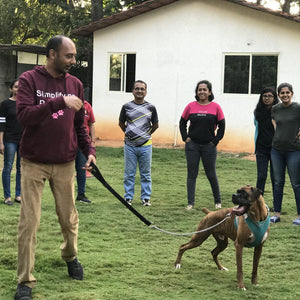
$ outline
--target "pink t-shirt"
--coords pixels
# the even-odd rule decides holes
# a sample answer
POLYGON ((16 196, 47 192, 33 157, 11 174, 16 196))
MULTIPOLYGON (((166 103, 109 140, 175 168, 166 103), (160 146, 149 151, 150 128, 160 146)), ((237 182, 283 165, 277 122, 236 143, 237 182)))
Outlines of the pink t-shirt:
POLYGON ((85 99, 84 101, 84 124, 89 135, 90 135, 90 129, 89 124, 95 123, 95 119, 92 107, 85 99))
POLYGON ((216 144, 224 135, 225 125, 224 115, 220 105, 218 103, 212 102, 206 105, 200 105, 197 101, 193 101, 188 104, 185 108, 183 112, 181 117, 180 128, 181 134, 184 142, 188 135, 193 141, 202 144, 206 144, 212 141, 216 144), (189 122, 188 133, 186 128, 188 120, 189 122), (214 132, 219 126, 217 136, 214 132))

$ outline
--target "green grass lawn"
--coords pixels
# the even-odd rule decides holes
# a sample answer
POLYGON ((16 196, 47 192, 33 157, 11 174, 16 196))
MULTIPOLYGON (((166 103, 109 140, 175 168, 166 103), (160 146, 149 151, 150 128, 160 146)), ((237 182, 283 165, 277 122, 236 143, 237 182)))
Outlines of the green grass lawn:
MULTIPOLYGON (((270 235, 264 247, 259 267, 259 286, 251 286, 251 277, 253 249, 244 249, 243 263, 244 267, 244 280, 247 290, 243 291, 236 289, 235 246, 231 240, 228 247, 220 256, 221 263, 230 271, 218 271, 210 253, 215 246, 215 240, 211 237, 200 247, 187 251, 183 256, 181 270, 175 270, 174 263, 180 245, 188 241, 191 236, 174 236, 163 233, 145 225, 103 187, 95 178, 87 179, 87 195, 92 201, 92 205, 77 203, 80 221, 78 245, 78 257, 84 267, 85 277, 83 281, 75 281, 68 277, 66 265, 60 256, 60 246, 63 240, 57 220, 52 195, 47 183, 43 194, 41 227, 38 232, 35 270, 34 274, 38 282, 33 291, 33 299, 69 300, 152 299, 299 299, 300 293, 298 278, 300 255, 299 246, 300 228, 291 225, 296 216, 296 207, 292 189, 287 176, 283 204, 282 221, 277 224, 271 224, 270 235)), ((183 233, 195 231, 197 225, 204 216, 200 209, 204 206, 214 210, 212 192, 201 165, 197 182, 195 210, 186 211, 186 163, 183 149, 160 149, 154 148, 152 168, 153 190, 150 207, 144 207, 139 203, 140 185, 136 183, 136 194, 132 205, 155 225, 168 231, 183 233)), ((17 283, 16 271, 17 263, 17 229, 19 210, 19 205, 6 206, 1 199, 0 213, 0 300, 13 299, 17 283)), ((243 155, 219 153, 217 163, 217 170, 221 191, 223 207, 232 207, 231 196, 241 185, 256 183, 256 167, 255 162, 243 159, 243 155)), ((123 196, 123 149, 97 147, 97 165, 108 183, 123 196)), ((272 197, 270 181, 268 179, 264 201, 272 208, 272 197)))

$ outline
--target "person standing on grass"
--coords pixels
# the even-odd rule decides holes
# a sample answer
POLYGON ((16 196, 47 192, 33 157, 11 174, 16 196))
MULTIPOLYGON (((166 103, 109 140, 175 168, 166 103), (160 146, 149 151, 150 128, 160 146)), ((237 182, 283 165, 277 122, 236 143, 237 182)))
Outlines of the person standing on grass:
POLYGON ((147 85, 144 81, 138 80, 134 82, 132 93, 135 99, 123 105, 119 117, 119 126, 125 134, 124 157, 125 166, 124 179, 125 199, 130 205, 134 196, 136 168, 138 163, 141 183, 141 194, 140 198, 144 206, 150 206, 151 188, 151 171, 152 149, 152 140, 151 135, 158 129, 158 116, 155 106, 144 100, 147 93, 147 85))
POLYGON ((293 225, 300 225, 300 138, 300 104, 292 101, 293 95, 293 88, 291 84, 287 83, 283 83, 278 86, 278 96, 282 102, 272 108, 272 120, 275 130, 272 144, 271 157, 274 174, 274 182, 273 203, 275 215, 270 218, 270 222, 275 223, 280 222, 280 218, 285 180, 285 174, 287 169, 295 197, 298 217, 293 221, 293 225))
POLYGON ((9 205, 13 205, 13 202, 11 198, 11 173, 14 161, 16 154, 16 171, 15 194, 15 202, 20 203, 21 201, 21 178, 20 163, 19 146, 22 134, 23 129, 21 125, 18 121, 16 115, 16 99, 18 88, 18 80, 16 79, 11 83, 10 87, 11 97, 5 100, 1 103, 0 110, 0 153, 4 155, 4 164, 2 174, 2 179, 4 195, 4 204, 9 205))
POLYGON ((196 180, 198 175, 200 158, 201 157, 207 179, 209 180, 212 190, 216 209, 221 208, 221 199, 219 185, 216 171, 217 145, 224 135, 225 129, 225 120, 223 112, 219 104, 212 102, 214 98, 212 91, 212 84, 206 80, 202 80, 196 85, 195 94, 196 101, 190 102, 185 108, 182 114, 179 124, 182 139, 185 143, 185 152, 187 164, 187 187, 188 205, 185 209, 189 210, 193 209, 195 202, 195 194, 196 180), (216 129, 217 129, 217 133, 215 134, 216 129))
MULTIPOLYGON (((87 198, 85 194, 86 178, 87 177, 86 173, 89 172, 84 168, 87 160, 85 156, 79 148, 77 154, 75 161, 76 174, 77 184, 77 194, 76 201, 82 202, 85 203, 91 203, 91 201, 87 198)), ((92 107, 85 99, 84 104, 84 124, 89 136, 91 140, 92 145, 95 146, 95 125, 94 127, 95 119, 94 114, 92 108, 92 107)))
POLYGON ((75 158, 79 147, 88 159, 84 167, 89 170, 91 162, 96 163, 95 154, 95 147, 91 143, 84 125, 84 114, 83 103, 84 97, 82 83, 75 77, 68 74, 71 67, 75 64, 76 48, 72 40, 67 37, 59 35, 51 38, 47 44, 46 51, 47 61, 45 66, 39 66, 22 74, 19 79, 19 88, 17 98, 17 116, 24 129, 20 145, 22 180, 21 178, 22 198, 18 231, 18 285, 14 300, 24 299, 31 300, 31 291, 36 282, 33 273, 35 260, 36 234, 40 222, 41 212, 41 199, 45 182, 48 179, 55 202, 56 210, 64 241, 61 247, 61 256, 67 265, 69 276, 78 280, 83 280, 83 268, 77 258, 78 214, 75 204, 74 191, 75 158))
POLYGON ((270 161, 270 175, 272 184, 272 188, 274 180, 273 177, 273 168, 271 158, 271 153, 272 141, 274 133, 274 128, 272 123, 271 114, 271 108, 279 102, 277 96, 276 92, 272 87, 267 87, 262 90, 260 95, 259 100, 256 107, 254 111, 254 123, 256 128, 255 135, 255 148, 257 171, 257 180, 256 187, 260 189, 264 193, 268 170, 268 166, 270 161))

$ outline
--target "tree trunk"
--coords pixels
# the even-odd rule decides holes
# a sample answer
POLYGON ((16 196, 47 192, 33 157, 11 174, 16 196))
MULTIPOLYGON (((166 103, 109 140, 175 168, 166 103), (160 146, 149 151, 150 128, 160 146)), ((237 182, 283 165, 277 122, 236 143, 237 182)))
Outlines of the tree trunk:
POLYGON ((93 22, 97 21, 102 18, 103 18, 103 0, 91 0, 91 21, 93 22))
POLYGON ((282 11, 286 13, 290 14, 290 12, 291 0, 285 0, 284 4, 282 6, 282 11))

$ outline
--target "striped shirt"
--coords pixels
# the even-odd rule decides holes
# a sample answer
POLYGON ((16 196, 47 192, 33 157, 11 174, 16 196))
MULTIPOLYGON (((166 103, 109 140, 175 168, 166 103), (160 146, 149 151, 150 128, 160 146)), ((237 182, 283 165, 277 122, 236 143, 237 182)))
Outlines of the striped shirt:
POLYGON ((151 133, 152 125, 158 122, 158 117, 157 112, 155 106, 146 101, 142 104, 138 104, 133 101, 130 101, 122 106, 119 118, 119 122, 126 124, 125 133, 125 144, 129 146, 139 147, 151 140, 151 133))

